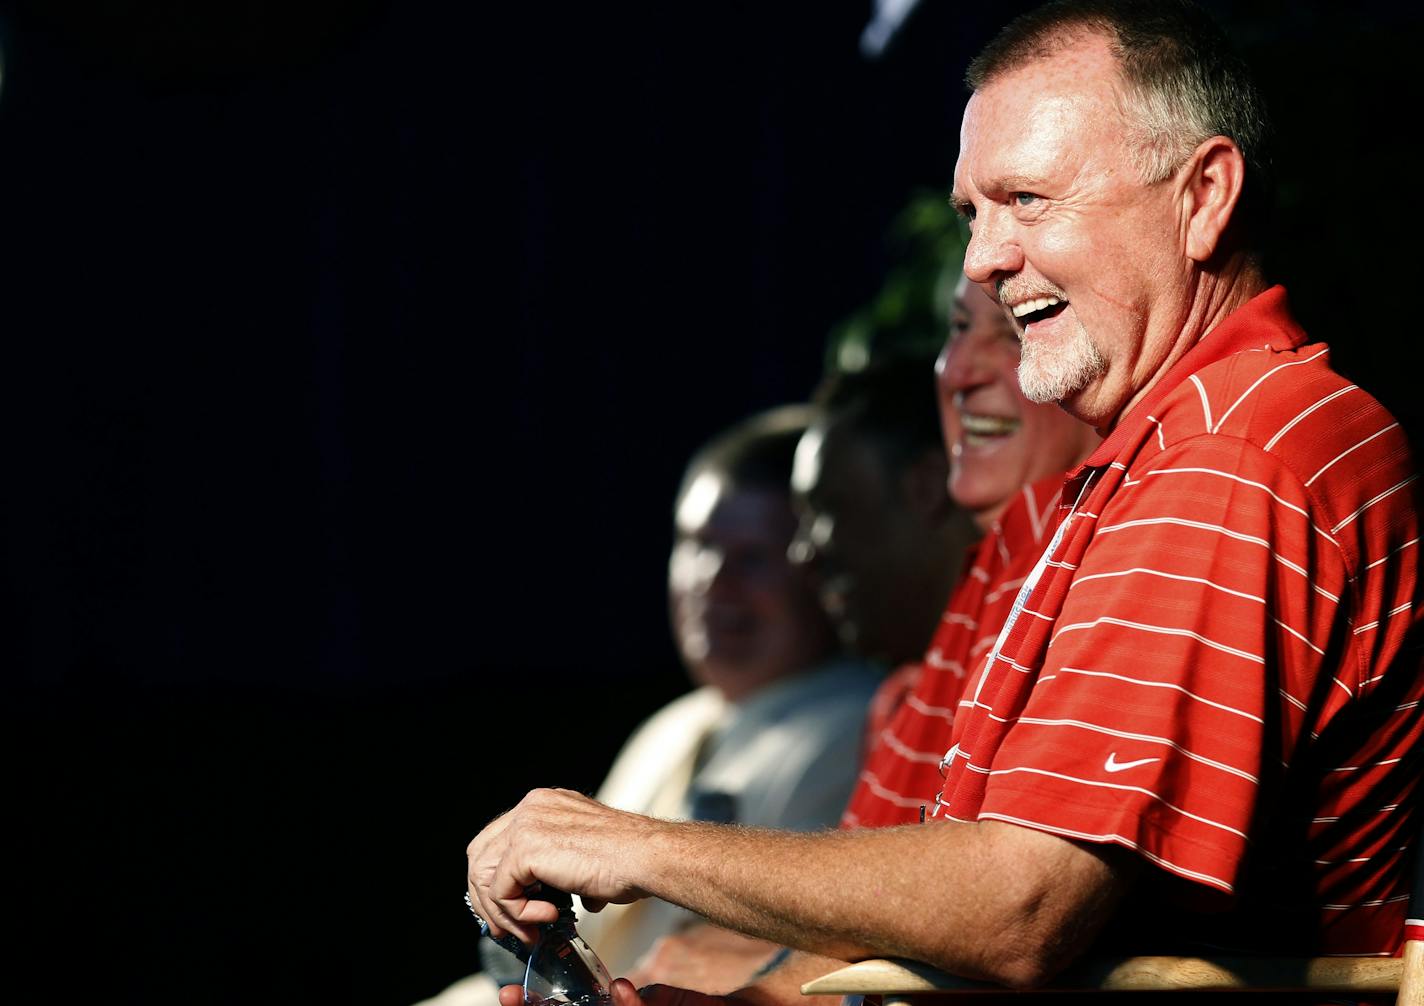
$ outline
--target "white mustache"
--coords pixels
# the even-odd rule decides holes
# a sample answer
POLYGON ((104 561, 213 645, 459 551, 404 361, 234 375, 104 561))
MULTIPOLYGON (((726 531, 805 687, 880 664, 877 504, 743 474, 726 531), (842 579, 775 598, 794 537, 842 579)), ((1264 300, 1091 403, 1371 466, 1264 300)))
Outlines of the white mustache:
POLYGON ((1045 297, 1054 297, 1066 303, 1069 299, 1067 294, 1059 288, 1045 284, 1040 284, 1025 280, 1018 281, 1014 277, 997 282, 995 286, 996 297, 1001 307, 1021 303, 1030 299, 1045 297))

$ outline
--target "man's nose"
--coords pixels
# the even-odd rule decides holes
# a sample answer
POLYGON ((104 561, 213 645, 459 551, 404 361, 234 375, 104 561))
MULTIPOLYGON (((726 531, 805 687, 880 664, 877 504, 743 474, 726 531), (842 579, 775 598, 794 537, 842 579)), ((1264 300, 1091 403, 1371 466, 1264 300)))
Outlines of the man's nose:
POLYGON ((1012 216, 1001 207, 989 207, 976 217, 965 253, 963 268, 964 274, 971 281, 985 286, 1023 269, 1023 254, 1014 231, 1012 216))

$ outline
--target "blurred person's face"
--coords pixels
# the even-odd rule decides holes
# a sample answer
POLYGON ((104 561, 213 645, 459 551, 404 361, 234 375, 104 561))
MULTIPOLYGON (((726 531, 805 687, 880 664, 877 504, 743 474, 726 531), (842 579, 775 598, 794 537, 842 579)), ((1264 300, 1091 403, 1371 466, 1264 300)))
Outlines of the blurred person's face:
POLYGON ((981 527, 987 528, 1022 486, 1073 467, 1100 441, 1095 431, 1052 404, 1036 404, 1023 397, 1016 374, 1021 360, 1018 334, 1000 307, 975 284, 962 280, 956 291, 949 336, 936 365, 941 420, 950 456, 949 492, 953 499, 972 513, 981 527))
MULTIPOLYGON (((792 554, 814 574, 822 602, 845 646, 867 658, 894 665, 920 657, 929 641, 924 632, 919 594, 927 555, 933 548, 925 516, 913 503, 912 474, 900 480, 892 476, 874 442, 842 424, 814 424, 798 444, 792 484, 800 524, 792 554)), ((943 484, 936 486, 941 499, 944 495, 943 484)))
POLYGON ((831 631, 804 572, 792 565, 786 554, 795 526, 787 494, 765 489, 731 487, 720 473, 707 470, 695 478, 680 501, 675 517, 675 542, 669 565, 669 598, 675 641, 694 681, 715 687, 733 702, 779 678, 805 671, 825 656, 832 643, 831 631))

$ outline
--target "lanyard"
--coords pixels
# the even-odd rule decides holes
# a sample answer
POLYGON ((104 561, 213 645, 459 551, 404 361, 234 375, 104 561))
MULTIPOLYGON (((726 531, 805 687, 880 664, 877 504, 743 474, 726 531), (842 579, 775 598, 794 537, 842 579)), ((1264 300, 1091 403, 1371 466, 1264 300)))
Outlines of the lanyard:
MULTIPOLYGON (((1093 481, 1094 472, 1086 478, 1068 514, 1060 524, 1032 570, 1020 588, 1010 612, 984 665, 985 669, 976 682, 973 701, 977 706, 990 668, 1000 659, 1000 654, 1021 612, 1066 533, 1093 481)), ((945 772, 960 751, 957 742, 946 753, 940 763, 941 774, 945 772)))

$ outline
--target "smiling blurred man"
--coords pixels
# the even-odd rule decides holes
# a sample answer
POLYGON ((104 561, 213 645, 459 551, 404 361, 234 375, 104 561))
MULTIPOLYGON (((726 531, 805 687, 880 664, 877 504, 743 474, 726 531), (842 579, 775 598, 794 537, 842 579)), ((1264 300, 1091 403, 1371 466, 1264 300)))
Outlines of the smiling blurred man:
POLYGON ((955 501, 972 513, 986 532, 1023 486, 1031 486, 1048 476, 1059 477, 1082 459, 1101 440, 1091 428, 1066 416, 1056 405, 1035 404, 1019 390, 1020 346, 1016 331, 997 304, 980 287, 964 279, 956 289, 949 339, 937 365, 942 421, 951 456, 949 490, 955 501))
MULTIPOLYGON (((726 924, 839 959, 890 955, 924 960, 955 973, 1024 987, 1041 983, 1101 938, 1119 952, 1184 952, 1207 944, 1239 953, 1390 954, 1401 948, 1424 743, 1424 600, 1419 583, 1419 479, 1399 425, 1367 393, 1330 371, 1327 346, 1311 344, 1259 267, 1257 211, 1266 201, 1263 108, 1250 76, 1209 16, 1185 1, 1063 0, 1016 19, 974 60, 955 176, 956 204, 973 223, 964 272, 1012 313, 1024 350, 1023 385, 1106 435, 1063 486, 1060 522, 960 701, 932 823, 808 836, 653 823, 560 791, 536 791, 469 845, 470 894, 498 926, 528 937, 553 908, 523 894, 535 878, 610 901, 652 896, 672 899, 726 924)), ((638 1003, 632 985, 616 983, 615 1006, 638 1003)))

